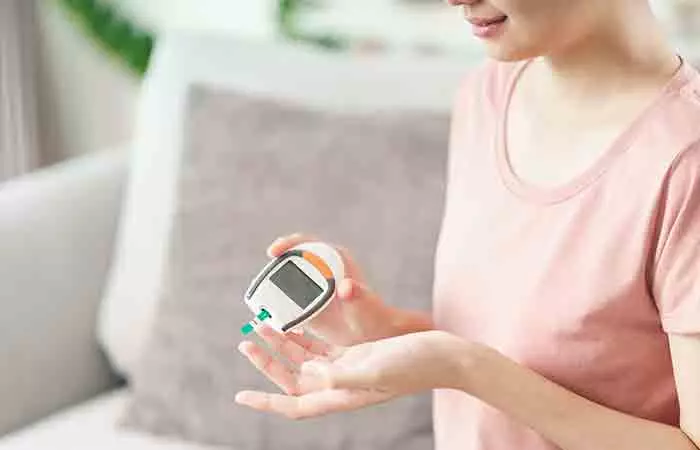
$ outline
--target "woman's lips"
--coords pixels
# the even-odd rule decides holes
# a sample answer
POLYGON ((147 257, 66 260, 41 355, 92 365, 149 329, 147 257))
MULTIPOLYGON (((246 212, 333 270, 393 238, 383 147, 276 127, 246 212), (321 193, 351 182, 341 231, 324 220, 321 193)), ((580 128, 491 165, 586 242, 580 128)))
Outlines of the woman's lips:
POLYGON ((468 22, 472 24, 472 30, 474 35, 480 38, 486 39, 495 37, 502 32, 508 19, 508 17, 504 15, 491 18, 467 18, 468 22))

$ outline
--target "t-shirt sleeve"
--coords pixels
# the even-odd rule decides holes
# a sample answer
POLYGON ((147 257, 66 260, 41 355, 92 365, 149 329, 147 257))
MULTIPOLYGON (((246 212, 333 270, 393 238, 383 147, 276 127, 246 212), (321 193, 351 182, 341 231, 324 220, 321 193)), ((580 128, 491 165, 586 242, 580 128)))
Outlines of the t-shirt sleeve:
POLYGON ((667 177, 666 190, 662 204, 658 244, 653 274, 653 293, 660 315, 663 328, 668 334, 700 334, 700 145, 687 150, 676 160, 667 177))

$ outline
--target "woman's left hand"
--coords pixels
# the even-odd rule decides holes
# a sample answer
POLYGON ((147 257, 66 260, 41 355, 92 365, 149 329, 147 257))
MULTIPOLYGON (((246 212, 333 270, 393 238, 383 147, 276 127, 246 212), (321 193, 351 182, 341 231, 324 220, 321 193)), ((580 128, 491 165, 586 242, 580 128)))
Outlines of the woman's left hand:
POLYGON ((240 350, 260 371, 283 390, 285 394, 276 394, 253 391, 240 392, 236 397, 236 402, 258 410, 280 414, 295 419, 314 417, 334 412, 351 410, 388 401, 393 398, 438 388, 459 388, 463 371, 461 367, 469 348, 466 342, 448 333, 440 331, 430 331, 404 335, 349 347, 333 347, 296 334, 280 335, 268 327, 263 327, 257 332, 270 346, 299 369, 294 370, 269 355, 259 346, 251 342, 241 343, 240 350))

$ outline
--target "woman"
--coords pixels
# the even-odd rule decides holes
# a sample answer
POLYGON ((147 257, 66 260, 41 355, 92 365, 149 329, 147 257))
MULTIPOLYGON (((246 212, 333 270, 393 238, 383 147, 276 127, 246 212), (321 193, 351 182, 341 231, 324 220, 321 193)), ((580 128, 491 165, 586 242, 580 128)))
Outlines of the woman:
MULTIPOLYGON (((700 447, 700 75, 678 57, 664 37, 647 0, 449 0, 453 6, 459 6, 494 60, 466 79, 455 104, 446 212, 437 254, 434 319, 388 307, 364 285, 355 267, 339 288, 339 296, 354 323, 339 346, 319 344, 298 335, 282 337, 263 327, 260 334, 302 369, 291 373, 252 343, 243 343, 240 350, 286 394, 240 392, 236 401, 253 408, 298 418, 357 408, 434 388, 436 445, 439 450, 691 450, 700 447)), ((269 250, 274 256, 307 238, 296 235, 276 241, 269 250)))

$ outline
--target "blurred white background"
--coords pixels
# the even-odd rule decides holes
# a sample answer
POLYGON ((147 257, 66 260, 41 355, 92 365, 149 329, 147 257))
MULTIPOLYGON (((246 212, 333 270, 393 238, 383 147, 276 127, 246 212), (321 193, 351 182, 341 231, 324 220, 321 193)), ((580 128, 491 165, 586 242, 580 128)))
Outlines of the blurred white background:
MULTIPOLYGON (((44 153, 51 162, 124 143, 130 138, 139 84, 138 80, 91 43, 54 0, 37 0, 40 41, 40 86, 39 91, 41 108, 42 142, 46 143, 44 153)), ((266 0, 137 0, 117 0, 126 13, 147 27, 156 30, 170 28, 217 31, 236 34, 244 37, 270 39, 274 34, 274 2, 266 0)))
MULTIPOLYGON (((164 40, 146 84, 90 39, 55 0, 0 0, 0 91, 4 100, 0 113, 0 170, 0 197, 0 343, 0 432, 0 436, 60 410, 55 423, 32 429, 19 438, 25 444, 0 449, 189 448, 160 446, 148 437, 128 435, 114 426, 129 392, 107 393, 117 387, 115 373, 137 360, 150 332, 159 300, 169 290, 170 244, 181 237, 173 233, 179 213, 179 176, 186 161, 183 131, 187 126, 188 97, 194 86, 268 95, 281 101, 302 99, 301 105, 333 107, 364 104, 398 113, 420 106, 447 119, 452 96, 466 70, 481 60, 467 23, 441 0, 327 0, 327 7, 304 17, 303 29, 380 39, 390 47, 420 48, 419 57, 364 59, 356 56, 358 48, 339 56, 277 43, 259 44, 279 38, 275 23, 277 0, 100 0, 118 5, 128 17, 157 34, 173 29, 206 32, 215 38, 174 33, 164 40), (69 159, 73 160, 28 174, 41 166, 69 159), (90 399, 78 412, 64 410, 90 399), (138 139, 133 139, 134 123, 138 123, 138 139), (436 46, 451 51, 434 53, 436 46), (24 158, 31 164, 14 164, 24 158)), ((700 0, 653 0, 682 53, 700 64, 700 0)), ((259 195, 257 183, 248 182, 251 192, 215 185, 210 188, 231 195, 232 203, 259 195)), ((242 220, 224 224, 221 233, 246 235, 245 226, 257 226, 242 220)), ((436 148, 445 150, 444 141, 435 141, 436 148)), ((284 151, 289 143, 280 138, 284 151)), ((205 260, 202 267, 215 267, 205 260)))
MULTIPOLYGON (((46 160, 53 161, 121 144, 130 139, 139 81, 88 41, 78 28, 74 26, 55 2, 50 0, 35 0, 38 4, 40 43, 40 89, 42 142, 47 143, 43 151, 46 160)), ((434 6, 397 9, 394 0, 329 0, 329 7, 308 16, 305 25, 311 28, 324 29, 340 28, 348 35, 380 33, 391 42, 415 40, 470 49, 471 37, 457 13, 437 0, 434 6)), ((272 39, 275 35, 274 16, 276 9, 276 0, 114 0, 131 17, 150 29, 159 30, 174 28, 227 33, 251 39, 272 39)), ((668 22, 672 16, 670 2, 699 2, 695 0, 652 0, 660 15, 668 22)), ((700 45, 681 42, 684 53, 700 53, 700 45)))

